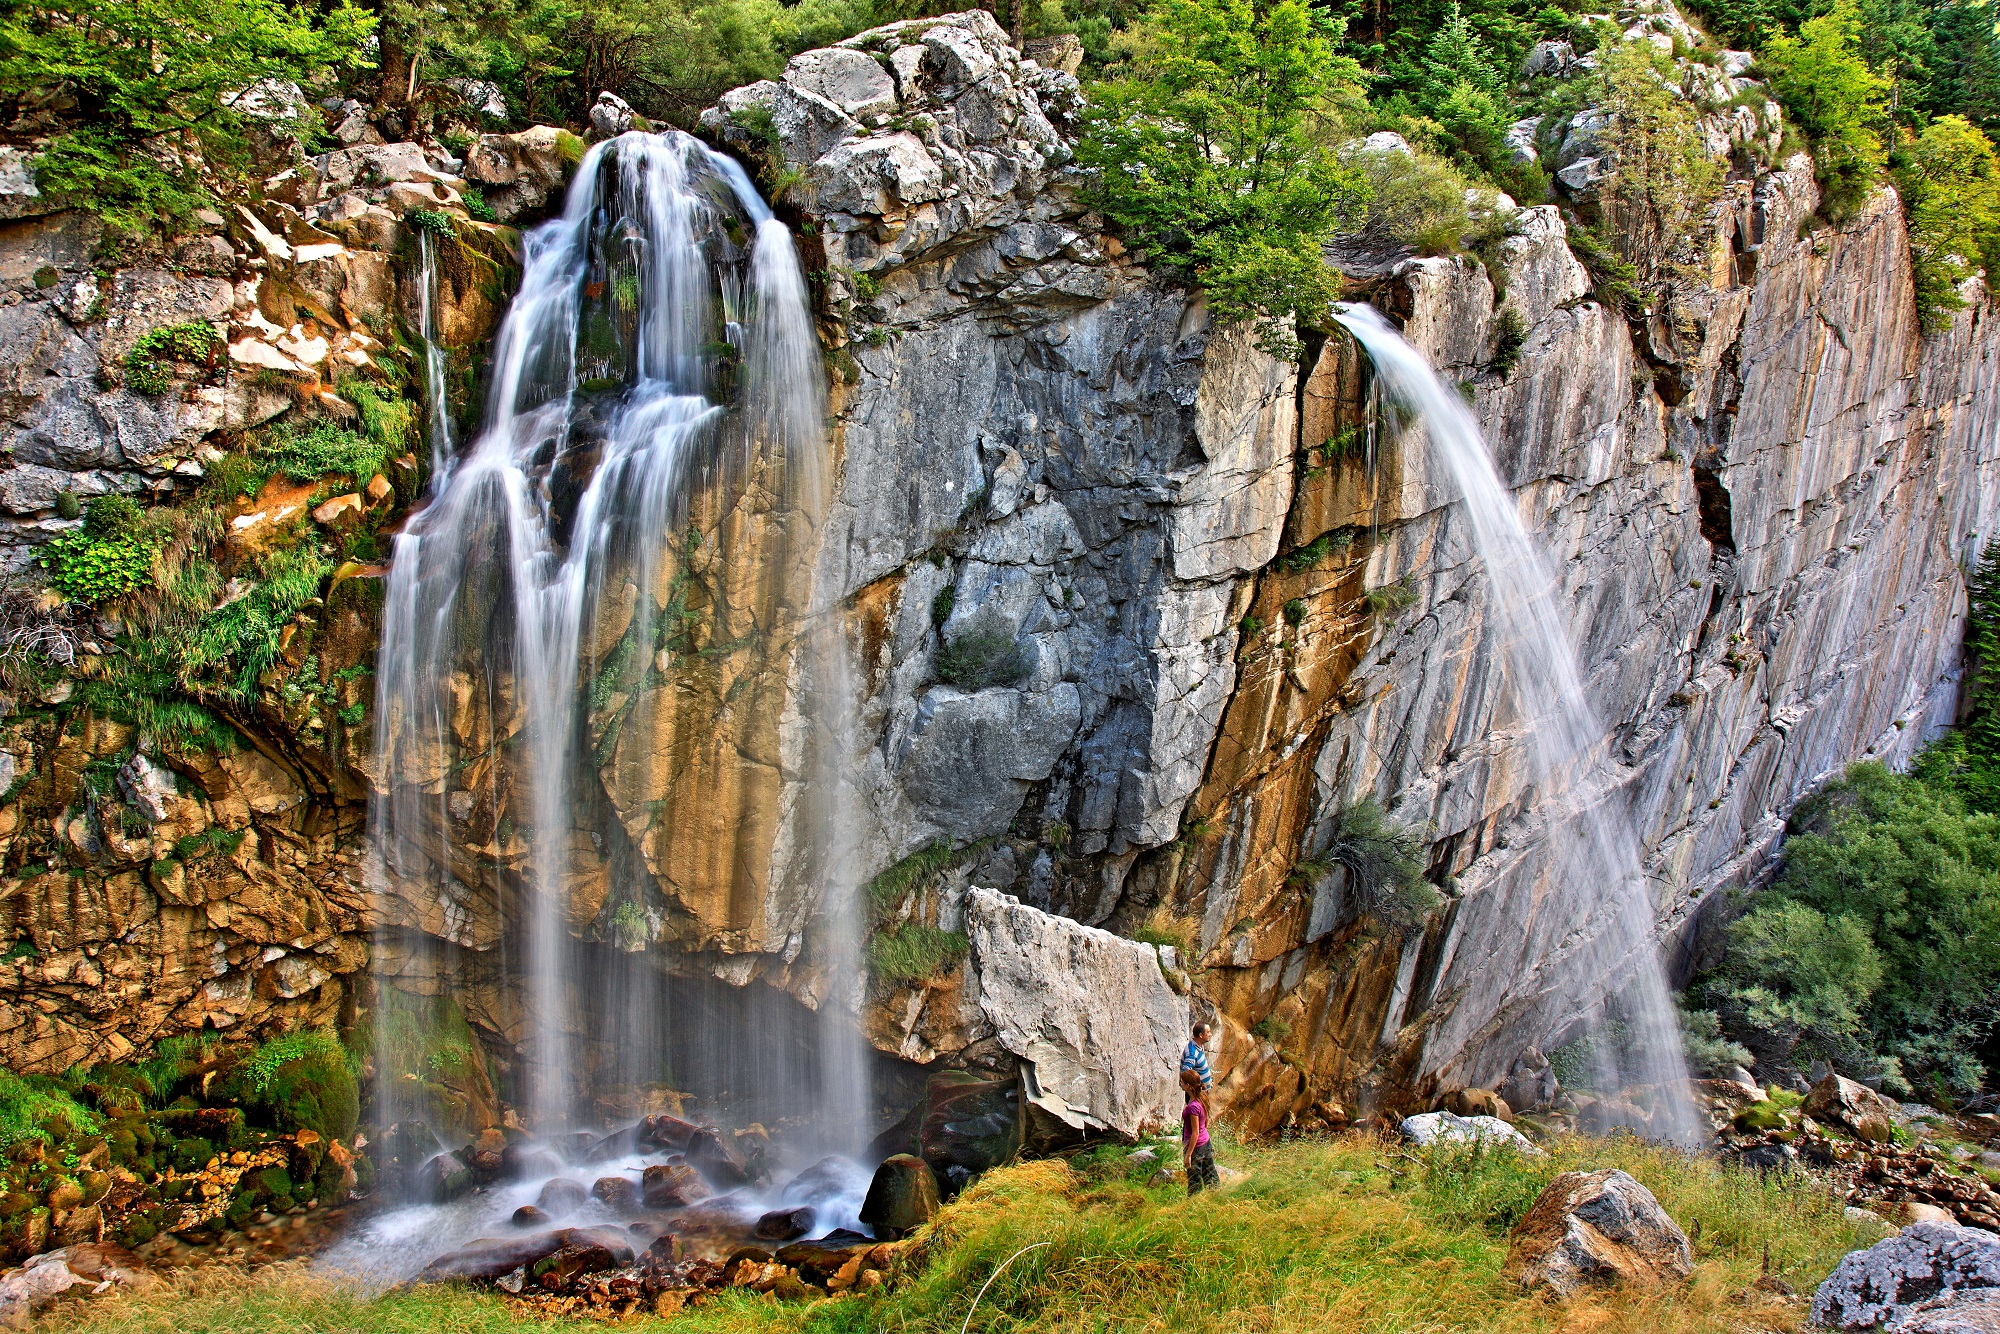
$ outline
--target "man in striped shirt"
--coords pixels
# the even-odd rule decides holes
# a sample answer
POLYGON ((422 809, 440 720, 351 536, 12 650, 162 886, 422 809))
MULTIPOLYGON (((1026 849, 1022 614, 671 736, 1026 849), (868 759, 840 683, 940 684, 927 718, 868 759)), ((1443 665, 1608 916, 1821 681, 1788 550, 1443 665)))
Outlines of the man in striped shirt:
POLYGON ((1210 1035, 1210 1026, 1204 1022, 1197 1022, 1193 1027, 1191 1037, 1181 1058, 1180 1070, 1195 1072, 1204 1090, 1212 1087, 1212 1073, 1205 1047, 1210 1035))

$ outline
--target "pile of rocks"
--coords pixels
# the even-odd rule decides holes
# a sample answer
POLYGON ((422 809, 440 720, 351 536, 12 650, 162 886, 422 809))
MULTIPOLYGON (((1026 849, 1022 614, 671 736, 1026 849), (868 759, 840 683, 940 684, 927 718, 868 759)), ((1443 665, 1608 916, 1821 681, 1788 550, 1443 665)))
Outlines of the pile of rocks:
POLYGON ((805 1299, 882 1286, 894 1273, 904 1245, 838 1229, 822 1239, 792 1242, 775 1249, 753 1244, 737 1245, 723 1255, 692 1253, 686 1238, 655 1221, 641 1221, 622 1227, 548 1229, 517 1237, 478 1240, 431 1263, 418 1278, 423 1282, 454 1281, 489 1286, 547 1314, 671 1314, 725 1289, 744 1288, 786 1299, 805 1299))
POLYGON ((2000 1232, 2000 1194, 1967 1161, 1930 1137, 1930 1124, 1949 1121, 1965 1139, 1982 1140, 1992 1132, 1979 1123, 1949 1119, 1929 1108, 1910 1110, 1854 1081, 1830 1072, 1795 1106, 1782 1106, 1756 1089, 1729 1081, 1704 1081, 1698 1086, 1724 1156, 1748 1168, 1760 1171, 1802 1169, 1832 1181, 1851 1207, 1864 1208, 1898 1224, 1946 1217, 1967 1226, 2000 1232))

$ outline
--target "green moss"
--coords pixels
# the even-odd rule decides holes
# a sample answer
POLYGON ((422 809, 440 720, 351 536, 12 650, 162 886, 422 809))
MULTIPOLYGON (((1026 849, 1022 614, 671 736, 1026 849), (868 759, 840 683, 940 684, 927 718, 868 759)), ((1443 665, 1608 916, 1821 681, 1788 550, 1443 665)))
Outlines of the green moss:
POLYGON ((232 1078, 231 1089, 246 1109, 262 1113, 281 1131, 312 1130, 325 1139, 344 1139, 353 1133, 359 1114, 359 1090, 347 1052, 331 1030, 323 1029, 287 1033, 260 1045, 232 1078))
POLYGON ((573 167, 580 163, 585 151, 586 145, 581 138, 566 130, 558 132, 555 143, 557 154, 561 161, 573 167))
POLYGON ((24 1077, 0 1068, 0 1147, 32 1140, 53 1143, 74 1134, 96 1134, 99 1128, 98 1118, 76 1101, 72 1094, 55 1081, 39 1077, 24 1077))

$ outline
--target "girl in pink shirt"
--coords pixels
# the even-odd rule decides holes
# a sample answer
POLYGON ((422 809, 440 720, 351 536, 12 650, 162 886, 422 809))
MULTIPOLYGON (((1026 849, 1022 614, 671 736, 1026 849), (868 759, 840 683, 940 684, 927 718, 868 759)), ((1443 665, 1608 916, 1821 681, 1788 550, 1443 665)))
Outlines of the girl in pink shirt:
POLYGON ((1209 1113, 1203 1097, 1202 1080, 1193 1069, 1182 1069, 1179 1078, 1186 1100, 1183 1112, 1183 1148, 1185 1175, 1190 1196, 1219 1183, 1209 1135, 1209 1113))

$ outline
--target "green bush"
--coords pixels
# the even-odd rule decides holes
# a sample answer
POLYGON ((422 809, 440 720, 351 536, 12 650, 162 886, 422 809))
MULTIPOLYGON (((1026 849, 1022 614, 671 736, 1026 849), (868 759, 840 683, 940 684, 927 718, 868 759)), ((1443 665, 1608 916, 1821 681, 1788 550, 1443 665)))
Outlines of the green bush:
POLYGON ((38 1140, 48 1143, 77 1134, 96 1134, 99 1128, 98 1118, 76 1101, 73 1096, 52 1080, 20 1076, 0 1067, 0 1148, 28 1140, 38 1140))
POLYGON ((1336 814, 1327 844, 1311 861, 1320 866, 1340 865, 1346 871, 1346 887, 1359 914, 1406 933, 1416 929, 1438 901, 1437 891, 1424 877, 1424 840, 1420 833, 1392 822, 1378 801, 1367 797, 1336 814))
POLYGON ((86 511, 82 528, 63 533, 46 545, 37 556, 38 563, 50 573, 49 584, 69 601, 97 605, 129 592, 149 579, 162 538, 145 526, 144 515, 137 503, 124 496, 108 495, 94 498, 86 511))
POLYGON ((153 329, 141 337, 124 359, 126 384, 137 392, 153 395, 165 394, 173 385, 172 363, 187 363, 206 369, 212 367, 220 356, 224 345, 223 336, 211 325, 203 320, 153 329))
POLYGON ((1852 215, 1873 189, 1886 159, 1881 131, 1887 122, 1890 83, 1871 68, 1861 48, 1862 22, 1853 0, 1840 0, 1831 11, 1801 23, 1797 36, 1780 32, 1761 47, 1760 62, 1770 76, 1772 89, 1789 115, 1811 138, 1815 166, 1822 193, 1821 211, 1836 223, 1852 215))
POLYGON ((282 1131, 312 1130, 325 1139, 343 1139, 352 1134, 359 1115, 359 1090, 345 1048, 330 1030, 322 1029, 287 1033, 260 1045, 238 1072, 233 1081, 242 1106, 262 1112, 282 1131))
POLYGON ((1950 115, 1933 120, 1900 155, 1894 175, 1909 218, 1911 256, 1920 317, 1926 330, 1947 326, 1951 313, 1964 305, 1956 286, 1981 266, 1990 275, 2000 275, 2000 168, 1991 139, 1960 116, 1950 115))
POLYGON ((405 222, 416 229, 428 232, 440 238, 456 238, 456 228, 451 215, 440 211, 417 208, 405 213, 405 222))
MULTIPOLYGON (((382 470, 388 446, 373 434, 363 435, 324 418, 301 428, 282 423, 272 428, 262 450, 272 467, 295 481, 312 481, 332 475, 344 475, 358 483, 364 483, 382 470)), ((387 407, 379 409, 378 422, 387 416, 387 407)))
POLYGON ((1986 1072, 1980 1056, 2000 1002, 2000 816, 1969 811, 1959 794, 1914 776, 1895 775, 1878 764, 1860 764, 1802 806, 1794 816, 1781 875, 1728 930, 1724 961, 1695 988, 1695 996, 1760 1055, 1798 1063, 1819 1056, 1851 1070, 1897 1072, 1921 1089, 1939 1086, 1960 1096, 1980 1088, 1986 1072))

